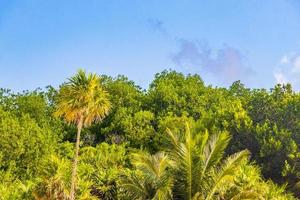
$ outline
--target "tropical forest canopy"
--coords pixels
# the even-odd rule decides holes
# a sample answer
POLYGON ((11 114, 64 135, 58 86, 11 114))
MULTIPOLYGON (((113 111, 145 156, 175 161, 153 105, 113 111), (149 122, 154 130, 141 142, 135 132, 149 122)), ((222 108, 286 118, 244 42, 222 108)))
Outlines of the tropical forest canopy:
POLYGON ((81 70, 58 88, 51 87, 18 93, 5 89, 0 90, 0 200, 39 199, 79 199, 83 200, 94 199, 121 199, 156 200, 179 199, 187 200, 222 199, 275 199, 290 200, 300 198, 300 93, 293 90, 291 85, 276 85, 271 89, 249 89, 238 80, 228 88, 213 87, 205 84, 199 75, 186 75, 173 71, 164 71, 155 75, 154 79, 146 91, 124 76, 111 77, 104 75, 89 74, 81 70), (74 159, 77 165, 74 171, 74 159))

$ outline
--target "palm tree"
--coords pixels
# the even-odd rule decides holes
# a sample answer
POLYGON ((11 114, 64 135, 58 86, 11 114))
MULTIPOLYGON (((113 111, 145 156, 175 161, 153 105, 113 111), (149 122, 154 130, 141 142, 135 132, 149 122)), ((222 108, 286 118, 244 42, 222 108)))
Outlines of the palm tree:
POLYGON ((172 179, 168 170, 172 165, 171 161, 165 153, 159 152, 154 155, 150 155, 147 153, 142 152, 133 154, 132 163, 136 169, 136 171, 132 172, 128 175, 122 177, 121 182, 121 186, 126 190, 126 196, 132 199, 143 200, 161 200, 172 199, 172 189, 173 183, 172 179))
POLYGON ((171 158, 176 164, 173 172, 175 181, 174 184, 174 199, 199 200, 222 199, 222 195, 234 184, 235 173, 238 168, 243 162, 243 160, 247 160, 249 153, 247 150, 242 151, 223 159, 224 153, 230 139, 230 135, 224 132, 209 136, 208 132, 195 134, 195 132, 191 132, 187 124, 185 132, 176 134, 169 130, 167 131, 170 138, 168 152, 171 158))
POLYGON ((76 178, 77 166, 79 150, 80 139, 80 135, 82 128, 90 126, 93 122, 100 121, 108 114, 111 107, 108 94, 101 85, 99 76, 92 73, 86 74, 86 72, 80 69, 77 74, 69 79, 60 89, 57 99, 57 106, 55 116, 64 118, 66 122, 75 124, 77 128, 76 146, 73 163, 72 170, 72 176, 70 194, 70 199, 74 200, 75 196, 76 178))
MULTIPOLYGON (((158 153, 154 155, 145 154, 134 154, 132 163, 138 170, 122 179, 121 183, 127 194, 132 199, 144 200, 157 199, 209 200, 214 199, 225 199, 230 189, 235 188, 236 174, 239 169, 248 159, 249 152, 245 150, 232 155, 224 159, 224 152, 230 139, 229 135, 224 132, 209 136, 208 132, 202 133, 191 132, 187 124, 186 131, 176 134, 169 130, 167 131, 169 136, 169 145, 167 149, 167 153, 158 153)), ((249 188, 243 190, 234 192, 233 197, 241 199, 245 199, 258 195, 249 188)))

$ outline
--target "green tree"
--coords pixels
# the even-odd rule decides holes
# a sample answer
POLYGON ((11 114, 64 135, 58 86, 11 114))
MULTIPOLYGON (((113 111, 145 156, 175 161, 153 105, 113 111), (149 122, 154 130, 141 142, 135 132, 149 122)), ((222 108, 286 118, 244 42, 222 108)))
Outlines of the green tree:
POLYGON ((38 167, 40 163, 40 158, 48 155, 56 151, 59 140, 56 134, 51 131, 48 127, 40 127, 35 120, 31 118, 28 114, 23 114, 19 117, 7 111, 2 110, 0 106, 0 170, 9 171, 14 175, 14 178, 17 178, 23 181, 32 178, 36 176, 38 167))
POLYGON ((170 112, 174 113, 174 115, 181 116, 185 112, 196 119, 200 118, 202 113, 200 108, 203 102, 202 95, 205 89, 204 84, 200 76, 196 75, 189 75, 185 76, 184 74, 173 71, 166 71, 156 74, 154 79, 150 86, 146 96, 146 107, 156 115, 160 117, 164 116, 170 112))
MULTIPOLYGON (((291 189, 295 183, 300 180, 300 177, 297 175, 300 167, 299 164, 300 156, 299 152, 300 136, 299 132, 300 130, 300 94, 293 91, 290 84, 284 85, 278 84, 269 91, 262 89, 257 89, 249 90, 244 88, 239 90, 245 91, 242 93, 240 92, 239 98, 246 99, 243 103, 243 106, 247 112, 253 123, 251 131, 243 131, 241 135, 243 139, 246 133, 249 146, 245 146, 251 151, 253 157, 262 167, 263 174, 266 178, 270 178, 277 183, 283 183, 287 181, 291 189)), ((239 137, 238 141, 242 141, 239 137)))
POLYGON ((72 177, 70 195, 71 200, 74 200, 75 196, 75 191, 76 177, 78 156, 79 150, 81 128, 90 126, 94 121, 101 121, 108 113, 111 107, 109 100, 108 93, 104 89, 100 83, 100 77, 95 74, 89 73, 88 75, 84 70, 79 70, 77 74, 69 79, 60 89, 59 93, 57 97, 57 109, 55 113, 56 116, 64 118, 66 122, 76 124, 77 128, 76 147, 74 156, 74 160, 72 170, 72 177))
POLYGON ((147 135, 143 134, 144 130, 139 125, 137 126, 134 124, 138 123, 139 119, 143 118, 143 124, 151 129, 150 125, 151 127, 152 114, 143 109, 144 93, 133 81, 129 81, 126 77, 122 76, 118 76, 114 78, 104 76, 102 80, 104 85, 105 89, 109 92, 112 105, 112 109, 108 117, 103 120, 103 123, 94 125, 91 129, 95 132, 98 132, 98 135, 103 138, 96 138, 100 141, 105 139, 107 142, 116 143, 121 143, 128 140, 131 142, 132 146, 137 147, 140 145, 145 146, 141 144, 135 144, 138 142, 130 139, 135 135, 134 132, 131 136, 131 129, 137 129, 140 135, 148 137, 147 135), (101 134, 99 132, 101 128, 101 134))
POLYGON ((153 149, 151 148, 154 144, 152 142, 153 138, 155 135, 155 131, 153 126, 154 116, 150 111, 142 111, 132 112, 130 108, 122 107, 114 112, 109 125, 107 127, 103 127, 102 131, 106 134, 106 140, 109 142, 118 144, 124 142, 128 142, 131 147, 138 148, 142 148, 153 149))
POLYGON ((91 183, 90 189, 92 194, 96 197, 100 199, 107 200, 111 200, 118 199, 118 195, 120 188, 118 182, 120 175, 121 171, 126 167, 127 160, 127 156, 126 152, 125 145, 118 145, 114 144, 110 145, 104 142, 94 147, 89 146, 82 148, 81 152, 79 168, 79 177, 81 181, 91 183))

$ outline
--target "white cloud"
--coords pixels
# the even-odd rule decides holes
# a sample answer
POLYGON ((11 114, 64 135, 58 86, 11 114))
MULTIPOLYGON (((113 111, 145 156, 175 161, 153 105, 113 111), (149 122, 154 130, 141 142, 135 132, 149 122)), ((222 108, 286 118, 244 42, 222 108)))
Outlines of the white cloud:
POLYGON ((294 88, 298 91, 300 90, 300 54, 292 53, 284 55, 281 59, 280 58, 279 64, 273 74, 274 78, 276 82, 282 84, 291 83, 294 88))
POLYGON ((276 78, 276 83, 282 84, 286 84, 287 82, 285 77, 283 73, 279 72, 275 72, 274 74, 275 80, 276 78))
POLYGON ((286 64, 290 62, 290 60, 288 56, 286 55, 285 55, 281 58, 280 63, 281 64, 286 64))
POLYGON ((293 67, 292 71, 293 73, 297 73, 300 72, 300 55, 296 57, 293 62, 293 67))

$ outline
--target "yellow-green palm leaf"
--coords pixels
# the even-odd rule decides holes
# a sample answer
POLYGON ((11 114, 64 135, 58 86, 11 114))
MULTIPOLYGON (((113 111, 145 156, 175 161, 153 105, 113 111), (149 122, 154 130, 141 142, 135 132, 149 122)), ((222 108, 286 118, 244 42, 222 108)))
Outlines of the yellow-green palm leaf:
POLYGON ((68 123, 73 123, 78 124, 81 118, 84 127, 90 126, 93 122, 102 120, 109 112, 111 105, 109 99, 109 95, 101 85, 99 76, 91 73, 87 74, 84 70, 79 70, 77 74, 69 79, 60 89, 57 99, 57 108, 54 114, 59 117, 63 117, 68 123))

